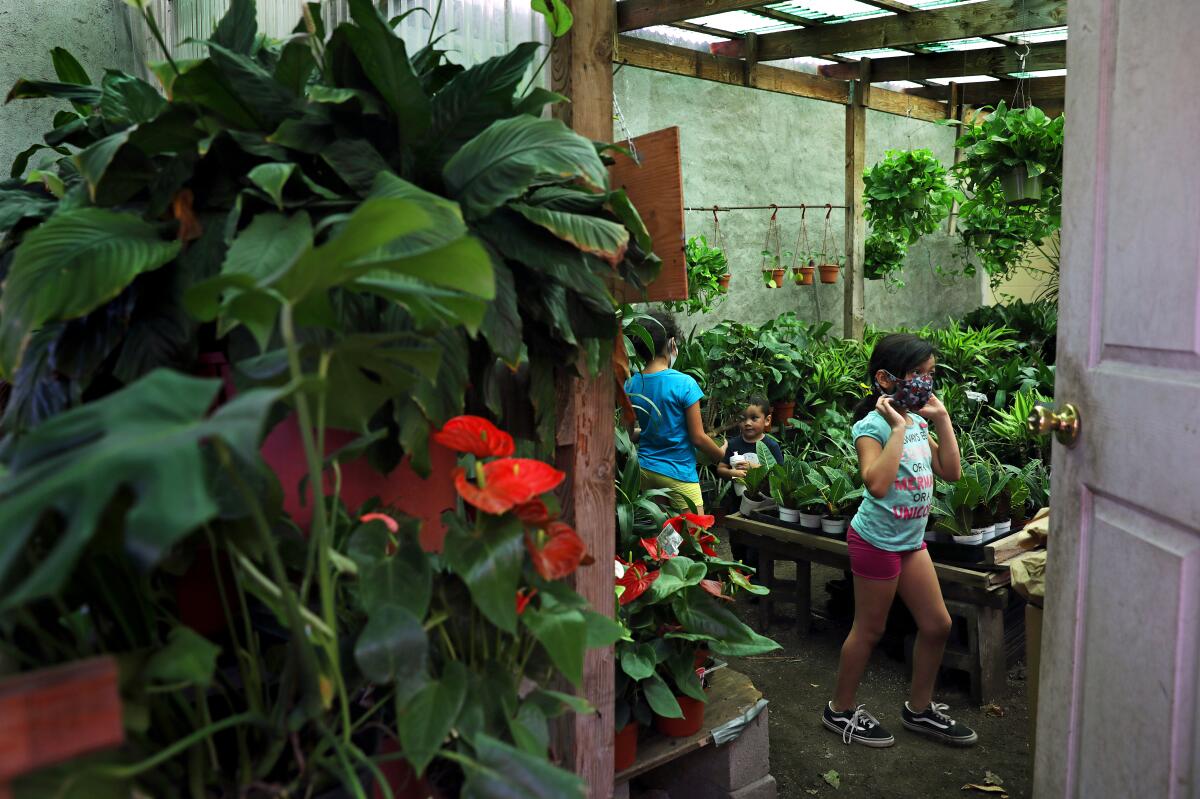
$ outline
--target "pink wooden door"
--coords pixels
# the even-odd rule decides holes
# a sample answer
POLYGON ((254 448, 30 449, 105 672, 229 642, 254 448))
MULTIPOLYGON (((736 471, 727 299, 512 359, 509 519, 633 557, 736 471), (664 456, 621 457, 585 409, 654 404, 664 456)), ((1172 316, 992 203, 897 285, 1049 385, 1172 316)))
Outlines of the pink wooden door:
POLYGON ((1195 99, 1200 74, 1200 0, 1068 0, 1069 33, 1066 170, 1057 402, 1077 404, 1083 420, 1079 445, 1071 451, 1055 444, 1052 521, 1035 774, 1035 798, 1200 797, 1200 736, 1197 729, 1200 626, 1200 105, 1195 99))

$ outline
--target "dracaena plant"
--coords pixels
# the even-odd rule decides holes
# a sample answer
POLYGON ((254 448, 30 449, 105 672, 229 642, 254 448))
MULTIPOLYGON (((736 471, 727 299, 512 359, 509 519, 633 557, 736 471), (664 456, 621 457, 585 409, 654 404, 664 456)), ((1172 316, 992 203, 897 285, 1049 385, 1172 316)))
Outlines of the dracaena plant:
POLYGON ((617 335, 613 303, 603 281, 615 275, 636 283, 655 269, 645 232, 623 193, 610 191, 597 145, 538 115, 553 94, 516 92, 537 48, 528 44, 471 69, 455 66, 432 44, 411 55, 369 0, 350 0, 351 21, 325 32, 315 3, 288 42, 273 46, 257 35, 253 2, 233 0, 200 59, 153 65, 167 97, 135 77, 109 71, 97 85, 67 55, 55 53, 60 82, 19 81, 9 96, 70 100, 46 138, 14 166, 50 156, 22 179, 0 184, 0 266, 7 274, 0 302, 0 371, 8 382, 0 462, 0 622, 6 668, 27 669, 106 652, 122 658, 128 744, 118 752, 40 776, 34 795, 110 790, 156 795, 308 794, 339 784, 360 797, 382 767, 378 749, 398 735, 414 767, 430 752, 479 794, 577 795, 580 783, 549 764, 540 720, 567 701, 544 693, 532 710, 510 689, 522 676, 577 675, 585 643, 601 625, 557 579, 580 547, 555 519, 521 520, 511 504, 539 469, 492 450, 467 456, 457 487, 466 502, 449 517, 445 555, 425 556, 404 536, 384 542, 375 521, 360 530, 339 497, 341 463, 364 452, 386 471, 407 455, 416 470, 429 472, 428 436, 472 402, 499 412, 497 378, 524 367, 537 416, 529 453, 552 448, 554 368, 588 353, 595 368, 617 335), (481 710, 467 692, 451 738, 404 728, 410 702, 440 703, 459 695, 456 663, 485 672, 492 689, 481 710), (258 453, 267 426, 293 416, 306 478, 299 486, 282 486, 258 453), (403 586, 423 584, 427 566, 432 586, 428 609, 382 600, 403 586), (204 633, 184 622, 194 602, 207 601, 217 622, 204 633), (312 518, 300 525, 282 510, 281 494, 299 491, 312 518), (352 445, 331 454, 325 432, 335 426, 361 435, 352 445), (197 568, 211 575, 205 591, 188 591, 197 568), (458 639, 460 618, 476 618, 478 628, 458 639), (189 377, 209 364, 225 379, 189 377), (547 626, 571 635, 545 646, 547 626))

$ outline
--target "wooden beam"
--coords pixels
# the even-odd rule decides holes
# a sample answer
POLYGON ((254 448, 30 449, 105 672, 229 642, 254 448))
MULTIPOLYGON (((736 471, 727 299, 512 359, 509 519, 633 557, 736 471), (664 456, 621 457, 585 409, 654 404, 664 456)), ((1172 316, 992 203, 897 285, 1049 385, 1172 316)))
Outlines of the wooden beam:
MULTIPOLYGON (((867 104, 875 92, 866 79, 852 82, 852 98, 845 111, 845 243, 846 264, 843 273, 844 282, 843 337, 862 340, 865 332, 865 291, 864 264, 866 225, 863 213, 867 104)), ((870 74, 870 59, 863 58, 860 67, 864 76, 870 74)))
MULTIPOLYGON (((689 49, 627 36, 619 36, 617 61, 633 66, 733 85, 745 85, 745 62, 738 59, 725 58, 689 49)), ((850 100, 847 83, 786 69, 759 64, 757 68, 753 88, 843 104, 850 100)), ((922 98, 911 98, 928 103, 933 102, 922 98)))
POLYGON ((672 0, 668 3, 664 0, 620 0, 616 5, 618 30, 623 32, 731 11, 748 9, 762 4, 767 0, 672 0))
POLYGON ((734 40, 739 40, 744 38, 745 34, 688 22, 676 22, 670 24, 670 27, 697 33, 734 40))
POLYGON ((880 9, 900 13, 905 13, 919 11, 916 7, 894 0, 859 0, 863 3, 880 9))
MULTIPOLYGON (((1019 89, 1025 96, 1036 102, 1040 100, 1061 100, 1065 98, 1066 86, 1066 76, 1053 77, 1035 78, 1020 81, 1013 79, 975 83, 958 84, 958 91, 964 102, 974 105, 992 104, 1002 99, 1011 104, 1019 89)), ((937 86, 911 89, 905 90, 905 94, 931 99, 949 98, 949 86, 937 86)))
MULTIPOLYGON (((929 54, 873 59, 870 80, 875 82, 957 77, 986 74, 1003 74, 1020 71, 1023 67, 1019 54, 1025 51, 1011 46, 949 53, 929 54)), ((1030 46, 1030 52, 1025 61, 1025 70, 1065 69, 1066 65, 1066 42, 1052 42, 1030 46)), ((855 64, 834 64, 818 67, 818 73, 825 77, 848 80, 856 79, 858 72, 855 64)))
MULTIPOLYGON (((606 362, 595 377, 575 378, 568 367, 559 371, 557 391, 565 408, 558 421, 556 462, 568 473, 561 495, 565 518, 572 523, 596 564, 579 570, 569 579, 595 612, 611 617, 614 608, 611 557, 615 550, 615 449, 613 415, 615 404, 613 367, 606 362)), ((551 87, 572 100, 556 107, 556 114, 581 135, 604 142, 612 141, 613 75, 612 63, 616 38, 616 14, 612 0, 576 0, 571 4, 575 20, 570 33, 554 47, 551 87)), ((567 769, 582 777, 590 799, 609 799, 613 792, 614 758, 614 649, 610 647, 586 651, 581 695, 596 709, 596 713, 572 715, 563 724, 555 743, 567 769)), ((588 375, 587 367, 580 363, 579 374, 588 375)))
MULTIPOLYGON (((800 30, 765 34, 761 37, 760 59, 771 60, 920 44, 924 43, 1061 26, 1066 24, 1066 0, 988 0, 984 2, 949 6, 933 10, 894 15, 800 30)), ((720 47, 719 54, 731 57, 741 57, 740 42, 727 42, 720 47)))
MULTIPOLYGON (((685 48, 628 36, 618 36, 617 62, 632 66, 738 86, 746 85, 745 62, 685 48)), ((755 66, 752 88, 842 104, 850 103, 849 85, 845 82, 759 63, 755 66)), ((929 121, 937 121, 945 118, 945 106, 936 100, 874 87, 867 101, 867 107, 877 111, 929 121)))

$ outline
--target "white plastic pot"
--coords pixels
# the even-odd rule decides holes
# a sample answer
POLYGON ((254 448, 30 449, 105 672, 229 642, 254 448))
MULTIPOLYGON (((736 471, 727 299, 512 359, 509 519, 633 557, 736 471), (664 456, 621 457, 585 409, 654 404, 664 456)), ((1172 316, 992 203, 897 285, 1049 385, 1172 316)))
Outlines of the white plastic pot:
POLYGON ((1005 521, 996 523, 995 528, 996 536, 1008 534, 1011 530, 1011 519, 1005 521))
POLYGON ((955 544, 964 545, 977 545, 983 542, 983 532, 981 531, 972 530, 972 534, 968 535, 956 535, 952 537, 955 544))
POLYGON ((795 523, 799 521, 799 510, 783 507, 779 507, 779 516, 781 521, 792 523, 795 523))
POLYGON ((844 517, 838 518, 822 517, 821 522, 821 528, 824 533, 830 535, 841 535, 846 533, 847 525, 847 521, 844 517))
POLYGON ((805 528, 814 529, 821 529, 821 514, 819 513, 814 514, 806 513, 801 511, 798 515, 800 524, 805 528))
POLYGON ((734 487, 735 494, 737 497, 741 497, 744 495, 746 488, 745 484, 739 481, 734 481, 733 485, 734 487))
POLYGON ((761 500, 751 500, 745 495, 743 495, 739 507, 740 513, 744 516, 756 511, 761 512, 767 511, 773 509, 775 505, 774 501, 768 498, 761 500))

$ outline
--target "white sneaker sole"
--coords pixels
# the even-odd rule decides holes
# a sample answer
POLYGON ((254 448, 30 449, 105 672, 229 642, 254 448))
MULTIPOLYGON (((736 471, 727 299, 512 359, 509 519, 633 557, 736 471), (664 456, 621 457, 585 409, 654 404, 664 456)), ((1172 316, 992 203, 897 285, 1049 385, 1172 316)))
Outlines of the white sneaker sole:
POLYGON ((906 720, 902 719, 902 725, 909 730, 934 738, 954 746, 965 747, 973 746, 978 740, 978 734, 973 732, 969 738, 958 737, 950 736, 926 726, 912 723, 906 720))
MULTIPOLYGON (((865 746, 873 748, 887 748, 893 746, 895 742, 894 736, 886 739, 869 739, 863 738, 857 735, 852 735, 851 739, 852 743, 858 743, 865 746)), ((843 736, 844 741, 845 728, 829 721, 822 716, 822 721, 823 725, 840 736, 843 736)))

